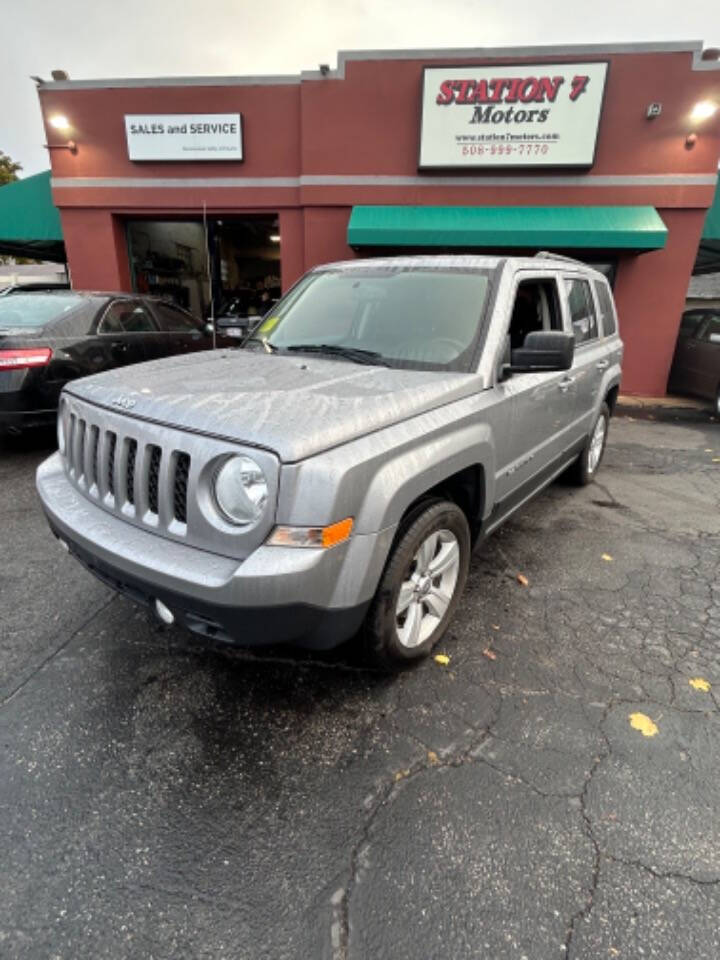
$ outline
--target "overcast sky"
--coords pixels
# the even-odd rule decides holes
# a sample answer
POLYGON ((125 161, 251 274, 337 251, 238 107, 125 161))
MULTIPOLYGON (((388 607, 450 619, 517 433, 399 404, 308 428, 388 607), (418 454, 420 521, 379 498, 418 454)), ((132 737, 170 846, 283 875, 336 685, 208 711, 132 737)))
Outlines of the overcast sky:
POLYGON ((5 0, 0 78, 0 148, 24 165, 23 176, 48 168, 37 96, 30 74, 49 79, 52 68, 65 69, 73 79, 134 76, 293 73, 325 63, 335 66, 337 50, 604 42, 703 40, 706 46, 720 46, 720 1, 716 0, 516 0, 269 0, 67 0, 61 3, 50 0, 5 0))

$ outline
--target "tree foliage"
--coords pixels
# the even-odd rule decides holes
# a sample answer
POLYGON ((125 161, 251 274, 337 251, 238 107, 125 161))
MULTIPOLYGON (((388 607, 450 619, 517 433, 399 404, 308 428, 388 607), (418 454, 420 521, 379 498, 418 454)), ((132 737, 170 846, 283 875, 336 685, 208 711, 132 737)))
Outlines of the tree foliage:
POLYGON ((22 170, 22 165, 12 160, 12 158, 0 150, 0 186, 18 180, 18 171, 22 170))

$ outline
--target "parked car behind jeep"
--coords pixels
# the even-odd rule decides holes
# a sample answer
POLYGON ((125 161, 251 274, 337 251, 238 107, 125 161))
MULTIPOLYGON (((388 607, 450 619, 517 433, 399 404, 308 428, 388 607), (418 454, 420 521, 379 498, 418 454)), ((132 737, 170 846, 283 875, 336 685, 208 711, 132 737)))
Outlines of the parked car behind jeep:
MULTIPOLYGON (((213 344, 211 329, 182 308, 158 298, 123 294, 70 291, 30 291, 14 290, 0 300, 0 433, 18 433, 30 428, 55 423, 60 393, 65 384, 79 377, 160 357, 211 348, 213 344)), ((220 334, 217 338, 222 346, 234 343, 220 334)))
POLYGON ((669 390, 674 393, 690 394, 712 401, 716 414, 720 415, 720 308, 710 306, 686 311, 683 315, 669 378, 669 390))
POLYGON ((117 590, 151 606, 166 623, 176 621, 207 637, 258 644, 288 641, 315 647, 332 647, 359 632, 373 658, 392 664, 425 656, 445 632, 463 590, 472 547, 560 473, 570 468, 580 484, 592 480, 600 463, 619 383, 622 348, 611 292, 604 277, 579 263, 560 259, 436 256, 355 261, 324 266, 304 276, 264 320, 243 349, 149 363, 76 381, 63 392, 58 422, 59 452, 38 468, 38 490, 53 531, 86 567, 117 590))

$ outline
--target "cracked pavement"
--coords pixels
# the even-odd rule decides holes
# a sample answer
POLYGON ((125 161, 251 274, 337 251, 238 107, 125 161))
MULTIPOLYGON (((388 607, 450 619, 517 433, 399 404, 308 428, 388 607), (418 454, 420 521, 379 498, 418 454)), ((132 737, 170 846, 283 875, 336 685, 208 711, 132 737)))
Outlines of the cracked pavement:
POLYGON ((558 482, 514 517, 476 553, 462 604, 441 649, 451 660, 445 668, 431 661, 393 677, 362 670, 347 648, 320 659, 283 649, 254 653, 208 647, 177 630, 164 631, 126 599, 116 597, 59 549, 40 514, 33 487, 33 470, 50 449, 37 440, 0 445, 0 635, 0 817, 3 853, 0 877, 0 955, 4 958, 155 958, 383 960, 406 958, 574 958, 717 958, 720 953, 720 470, 720 429, 715 422, 643 422, 614 419, 599 482, 581 490, 558 482), (649 738, 630 724, 630 714, 642 714, 658 728, 649 738))

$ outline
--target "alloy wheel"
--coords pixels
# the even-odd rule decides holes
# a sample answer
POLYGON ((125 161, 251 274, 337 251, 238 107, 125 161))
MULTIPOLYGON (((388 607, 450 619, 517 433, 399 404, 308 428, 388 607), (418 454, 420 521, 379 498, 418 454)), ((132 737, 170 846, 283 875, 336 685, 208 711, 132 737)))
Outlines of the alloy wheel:
POLYGON ((447 612, 452 600, 458 580, 460 568, 460 547, 456 535, 447 528, 431 532, 417 550, 399 590, 395 613, 397 634, 400 644, 409 649, 419 646, 432 634, 447 612))

